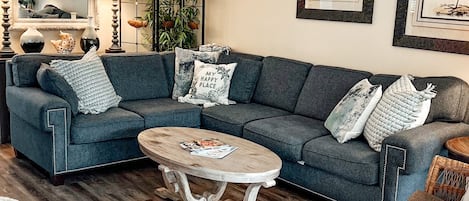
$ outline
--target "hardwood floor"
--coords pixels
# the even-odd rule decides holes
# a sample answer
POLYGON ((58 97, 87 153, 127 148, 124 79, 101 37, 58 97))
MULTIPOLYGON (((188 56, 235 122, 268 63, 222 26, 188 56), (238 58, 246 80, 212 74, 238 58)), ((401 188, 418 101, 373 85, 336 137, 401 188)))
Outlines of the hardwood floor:
MULTIPOLYGON (((150 160, 146 160, 108 167, 84 171, 66 176, 65 185, 59 186, 54 186, 50 184, 46 176, 35 167, 28 160, 15 158, 13 149, 9 144, 4 144, 0 146, 0 196, 10 197, 22 201, 62 201, 66 200, 119 201, 167 201, 156 196, 153 192, 156 188, 164 185, 160 172, 157 171, 157 164, 150 160)), ((301 201, 305 200, 318 201, 326 200, 311 193, 302 190, 282 182, 278 181, 276 186, 266 189, 261 189, 257 199, 259 201, 301 201)), ((245 189, 248 185, 240 184, 229 184, 221 200, 239 201, 243 199, 245 189)), ((205 189, 213 187, 212 182, 205 180, 191 177, 191 189, 195 192, 203 192, 205 189)))

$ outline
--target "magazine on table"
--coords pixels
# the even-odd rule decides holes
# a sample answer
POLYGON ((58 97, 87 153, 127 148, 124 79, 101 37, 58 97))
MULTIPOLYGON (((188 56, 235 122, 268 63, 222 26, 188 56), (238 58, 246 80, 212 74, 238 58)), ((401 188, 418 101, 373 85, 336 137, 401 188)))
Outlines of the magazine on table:
POLYGON ((195 139, 191 141, 183 142, 180 143, 180 146, 184 149, 188 151, 193 155, 219 159, 223 158, 238 148, 225 143, 219 140, 214 138, 209 138, 211 139, 195 139))

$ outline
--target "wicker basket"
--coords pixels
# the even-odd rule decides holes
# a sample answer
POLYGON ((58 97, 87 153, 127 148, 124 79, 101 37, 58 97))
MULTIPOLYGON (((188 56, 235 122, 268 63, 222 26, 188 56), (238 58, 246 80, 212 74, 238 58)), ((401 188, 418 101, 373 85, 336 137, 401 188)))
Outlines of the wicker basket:
MULTIPOLYGON (((469 164, 458 161, 440 156, 435 156, 430 167, 427 179, 426 181, 425 192, 446 201, 460 201, 465 192, 466 178, 469 177, 469 164)), ((415 200, 417 193, 416 193, 410 198, 415 200)))

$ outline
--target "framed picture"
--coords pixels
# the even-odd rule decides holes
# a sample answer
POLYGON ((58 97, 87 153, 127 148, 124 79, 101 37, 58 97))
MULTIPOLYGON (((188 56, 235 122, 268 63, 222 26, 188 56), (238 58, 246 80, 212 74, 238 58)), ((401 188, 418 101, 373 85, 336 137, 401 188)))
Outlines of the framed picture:
POLYGON ((364 23, 372 23, 373 7, 374 0, 297 0, 297 11, 296 16, 297 18, 308 19, 326 20, 335 21, 351 22, 364 23))
POLYGON ((393 46, 413 48, 461 54, 469 54, 469 0, 410 0, 397 0, 397 6, 394 33, 393 46))

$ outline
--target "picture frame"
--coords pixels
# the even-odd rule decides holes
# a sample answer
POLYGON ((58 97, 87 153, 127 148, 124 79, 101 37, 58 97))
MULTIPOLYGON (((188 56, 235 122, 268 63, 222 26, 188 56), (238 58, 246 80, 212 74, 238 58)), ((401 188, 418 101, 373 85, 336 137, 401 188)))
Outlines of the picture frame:
MULTIPOLYGON (((60 3, 64 5, 67 5, 72 8, 79 8, 84 11, 80 19, 76 15, 74 19, 70 18, 63 18, 45 17, 43 18, 29 17, 27 13, 31 12, 31 9, 25 7, 17 0, 9 0, 12 9, 12 13, 11 25, 10 30, 25 30, 31 27, 36 27, 42 30, 81 30, 85 29, 88 25, 88 21, 87 17, 89 16, 93 17, 96 27, 99 28, 99 23, 98 0, 62 0, 58 1, 52 0, 35 0, 35 4, 40 8, 36 8, 35 12, 40 13, 45 12, 40 10, 44 7, 41 5, 54 5, 56 3, 60 3)), ((79 13, 74 13, 77 15, 79 13)))
MULTIPOLYGON (((394 32, 393 42, 393 46, 419 49, 436 51, 469 55, 469 41, 460 40, 445 38, 439 38, 428 36, 419 36, 407 34, 406 30, 415 25, 413 24, 408 25, 409 4, 409 0, 398 0, 397 3, 395 23, 394 32)), ((422 6, 416 5, 411 5, 414 9, 418 9, 413 13, 424 13, 420 10, 422 6)), ((447 29, 439 27, 439 31, 448 32, 457 32, 457 30, 452 30, 448 28, 447 29)), ((469 35, 469 31, 463 30, 459 32, 465 33, 469 35)), ((428 23, 423 26, 428 26, 432 23, 428 23)), ((462 20, 456 20, 459 22, 462 20)), ((434 23, 435 25, 438 23, 434 23)))
POLYGON ((365 23, 372 24, 373 10, 374 0, 349 0, 350 3, 359 3, 360 9, 359 11, 345 9, 335 5, 345 1, 341 0, 297 0, 297 7, 296 18, 303 19, 330 20, 329 21, 353 22, 358 23, 365 23), (311 1, 315 1, 319 3, 324 2, 331 5, 329 8, 323 8, 319 7, 315 8, 309 8, 308 5, 311 1))

